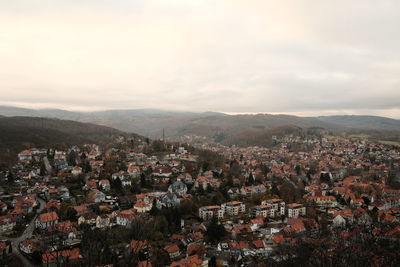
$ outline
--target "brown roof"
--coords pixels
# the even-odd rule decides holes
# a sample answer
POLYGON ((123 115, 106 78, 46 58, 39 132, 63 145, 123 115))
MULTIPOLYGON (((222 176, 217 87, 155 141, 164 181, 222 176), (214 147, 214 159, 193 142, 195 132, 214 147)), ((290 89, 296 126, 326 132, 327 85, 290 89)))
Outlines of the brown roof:
POLYGON ((49 213, 40 214, 39 216, 39 220, 43 223, 49 222, 52 221, 58 220, 59 218, 57 214, 58 213, 52 212, 47 212, 49 213))

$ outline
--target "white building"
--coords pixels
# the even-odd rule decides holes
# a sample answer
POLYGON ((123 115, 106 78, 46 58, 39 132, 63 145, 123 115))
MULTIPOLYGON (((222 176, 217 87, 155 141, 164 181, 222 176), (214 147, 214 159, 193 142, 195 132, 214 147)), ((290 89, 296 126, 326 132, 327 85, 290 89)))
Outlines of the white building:
POLYGON ((224 216, 224 209, 217 205, 213 205, 215 206, 208 206, 200 207, 199 210, 199 217, 203 219, 204 220, 208 220, 212 218, 213 217, 217 217, 217 219, 222 219, 224 216))
POLYGON ((244 213, 245 211, 245 204, 241 202, 237 201, 230 201, 232 202, 228 202, 221 205, 221 207, 224 211, 224 213, 229 215, 230 216, 236 216, 240 214, 238 213, 244 213))

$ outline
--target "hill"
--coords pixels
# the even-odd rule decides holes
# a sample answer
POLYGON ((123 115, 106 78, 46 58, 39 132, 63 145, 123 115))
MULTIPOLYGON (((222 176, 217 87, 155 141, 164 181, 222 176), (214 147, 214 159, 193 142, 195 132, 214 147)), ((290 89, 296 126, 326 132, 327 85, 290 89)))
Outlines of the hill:
POLYGON ((106 144, 112 142, 114 137, 121 135, 127 135, 124 132, 108 127, 85 123, 56 119, 29 117, 0 117, 0 163, 10 162, 14 161, 17 153, 24 149, 35 147, 53 147, 61 149, 75 144, 80 145, 88 143, 106 144))
POLYGON ((383 117, 371 116, 336 116, 302 117, 287 115, 256 114, 238 115, 231 115, 215 112, 197 112, 171 111, 152 109, 110 110, 95 112, 74 112, 62 110, 47 109, 37 110, 0 106, 0 115, 9 116, 19 115, 44 117, 71 120, 108 126, 126 132, 132 132, 155 139, 161 138, 164 130, 166 138, 170 140, 179 140, 186 135, 193 135, 206 137, 210 140, 228 144, 258 145, 270 143, 271 131, 275 131, 276 135, 284 134, 288 131, 298 134, 297 126, 305 132, 310 128, 322 128, 336 135, 356 134, 357 135, 364 134, 372 137, 376 140, 395 141, 400 141, 400 121, 383 117))
POLYGON ((344 115, 338 116, 322 116, 315 118, 321 121, 328 122, 352 128, 360 129, 377 130, 386 130, 390 131, 395 130, 395 131, 400 130, 400 120, 377 116, 355 115, 344 115))

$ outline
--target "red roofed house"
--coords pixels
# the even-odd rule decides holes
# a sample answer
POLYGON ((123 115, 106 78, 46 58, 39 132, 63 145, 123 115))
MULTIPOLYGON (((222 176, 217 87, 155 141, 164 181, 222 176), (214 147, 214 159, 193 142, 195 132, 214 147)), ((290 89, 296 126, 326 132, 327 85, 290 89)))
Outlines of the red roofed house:
POLYGON ((250 186, 245 186, 241 188, 241 194, 245 196, 250 196, 259 194, 263 194, 266 193, 266 187, 262 184, 258 185, 250 186))
POLYGON ((105 197, 106 197, 104 193, 96 189, 92 190, 88 193, 88 200, 91 202, 97 203, 105 201, 105 197))
POLYGON ((166 166, 156 166, 152 174, 153 176, 162 177, 168 177, 172 175, 172 169, 170 167, 166 166))
POLYGON ((83 205, 78 205, 80 206, 73 206, 73 208, 76 212, 78 217, 79 216, 80 216, 84 214, 89 212, 89 208, 88 210, 87 206, 83 205))
POLYGON ((56 225, 58 222, 59 218, 56 212, 49 212, 47 213, 40 214, 36 219, 35 224, 36 229, 37 228, 43 229, 47 229, 48 227, 56 225))
POLYGON ((42 254, 42 264, 46 266, 59 266, 59 264, 66 262, 70 263, 70 264, 78 260, 83 257, 81 256, 79 248, 75 248, 70 250, 56 251, 42 254))
POLYGON ((130 223, 132 222, 135 217, 135 212, 132 210, 122 210, 124 211, 120 211, 116 217, 116 224, 119 225, 126 226, 130 223))
POLYGON ((197 267, 208 266, 208 261, 203 261, 198 255, 194 255, 186 258, 182 259, 181 260, 172 262, 169 266, 170 267, 197 267))
POLYGON ((135 203, 133 208, 139 213, 144 213, 150 211, 152 207, 152 204, 151 203, 147 203, 143 202, 140 201, 135 203))
POLYGON ((147 240, 142 241, 132 240, 130 244, 130 248, 132 253, 135 254, 139 254, 148 255, 150 251, 150 247, 151 248, 147 240))
POLYGON ((135 178, 139 178, 140 174, 141 174, 141 170, 139 166, 130 166, 129 168, 128 166, 127 172, 131 177, 135 178))
POLYGON ((171 260, 179 257, 180 255, 180 251, 179 247, 175 244, 170 244, 172 245, 168 245, 163 249, 166 251, 167 251, 171 260))

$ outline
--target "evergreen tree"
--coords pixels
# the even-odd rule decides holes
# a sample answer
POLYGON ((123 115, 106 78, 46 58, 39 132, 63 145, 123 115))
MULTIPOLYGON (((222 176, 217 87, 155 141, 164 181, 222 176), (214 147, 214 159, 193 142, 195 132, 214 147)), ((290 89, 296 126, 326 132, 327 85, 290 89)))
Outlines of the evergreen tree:
POLYGON ((42 162, 40 168, 40 176, 45 176, 46 174, 46 170, 44 162, 42 162))
POLYGON ((213 243, 213 244, 217 244, 219 242, 224 239, 227 234, 227 233, 223 225, 218 223, 218 221, 216 217, 213 217, 210 222, 210 223, 207 228, 206 235, 207 241, 213 243))
POLYGON ((146 187, 146 177, 144 173, 142 171, 141 175, 140 180, 141 187, 144 188, 146 187))

